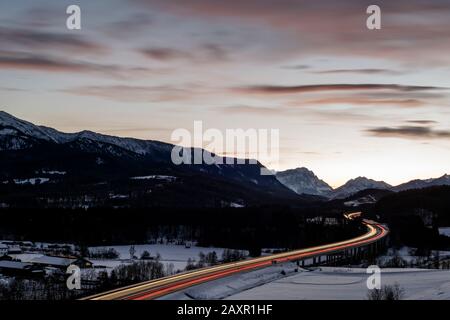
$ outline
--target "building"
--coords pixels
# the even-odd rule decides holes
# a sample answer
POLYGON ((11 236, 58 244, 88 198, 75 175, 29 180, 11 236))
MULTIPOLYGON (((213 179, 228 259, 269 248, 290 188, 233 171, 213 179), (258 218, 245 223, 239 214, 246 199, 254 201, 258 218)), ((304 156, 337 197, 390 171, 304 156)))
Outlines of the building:
POLYGON ((0 261, 0 271, 1 275, 14 276, 35 277, 44 275, 44 270, 38 266, 35 266, 31 264, 27 263, 12 261, 0 261))
POLYGON ((84 258, 77 258, 72 264, 76 265, 81 268, 91 268, 93 267, 93 263, 90 261, 84 258))
POLYGON ((8 254, 20 254, 22 253, 22 249, 18 246, 14 245, 15 246, 9 246, 8 249, 8 254))
POLYGON ((63 257, 47 256, 43 255, 45 256, 36 257, 30 260, 30 264, 37 265, 43 267, 51 267, 61 269, 67 269, 71 265, 76 265, 82 268, 90 268, 94 265, 89 261, 83 258, 69 258, 63 257))
POLYGON ((0 257, 4 256, 8 254, 8 251, 9 247, 7 245, 0 243, 0 257))
POLYGON ((13 261, 15 260, 12 256, 6 255, 2 255, 4 256, 0 256, 0 261, 13 261))

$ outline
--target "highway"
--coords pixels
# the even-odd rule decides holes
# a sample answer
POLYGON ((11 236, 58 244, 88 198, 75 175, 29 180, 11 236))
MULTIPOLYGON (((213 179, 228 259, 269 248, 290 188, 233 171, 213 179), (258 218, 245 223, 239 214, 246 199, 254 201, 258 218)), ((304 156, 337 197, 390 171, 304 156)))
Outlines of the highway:
MULTIPOLYGON (((277 254, 209 267, 145 282, 85 298, 84 300, 152 300, 174 292, 182 290, 192 286, 200 284, 235 274, 249 271, 270 266, 277 263, 302 260, 340 252, 346 250, 365 246, 381 239, 388 234, 388 230, 383 226, 376 222, 362 219, 362 223, 367 227, 367 231, 364 235, 351 239, 334 243, 277 254)), ((360 212, 344 214, 347 219, 352 220, 360 216, 360 212)))

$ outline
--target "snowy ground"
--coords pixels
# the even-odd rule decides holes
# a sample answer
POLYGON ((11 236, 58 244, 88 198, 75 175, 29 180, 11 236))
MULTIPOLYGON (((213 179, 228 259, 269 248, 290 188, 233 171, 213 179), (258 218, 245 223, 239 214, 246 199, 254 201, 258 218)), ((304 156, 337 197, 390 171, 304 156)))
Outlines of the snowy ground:
MULTIPOLYGON (((422 257, 414 255, 414 252, 418 249, 414 248, 405 246, 398 249, 389 248, 386 253, 387 254, 382 255, 377 258, 377 264, 382 266, 394 257, 397 256, 399 257, 407 263, 416 262, 419 260, 428 257, 422 257)), ((446 259, 450 258, 450 251, 438 251, 434 250, 431 252, 433 256, 438 252, 440 259, 446 259)))
POLYGON ((197 286, 172 294, 166 296, 160 299, 166 300, 207 299, 223 299, 234 294, 280 279, 290 274, 294 274, 303 270, 298 268, 294 263, 287 263, 282 265, 278 265, 254 271, 239 275, 228 277, 197 286), (285 275, 281 274, 283 270, 285 275))
MULTIPOLYGON (((218 259, 220 260, 225 249, 221 248, 207 247, 199 247, 192 243, 187 249, 184 245, 178 245, 166 242, 162 244, 144 244, 134 245, 134 253, 135 259, 130 259, 130 245, 116 246, 111 246, 89 247, 90 253, 101 251, 105 251, 109 249, 114 249, 120 256, 116 259, 89 258, 98 271, 104 270, 109 272, 114 268, 120 265, 130 264, 134 262, 138 261, 144 251, 148 251, 153 258, 160 254, 160 262, 167 267, 171 265, 172 272, 184 271, 189 259, 194 263, 198 262, 200 253, 207 254, 211 252, 216 252, 218 259)), ((66 247, 74 251, 76 247, 72 244, 67 244, 45 243, 36 242, 33 246, 28 249, 24 249, 22 253, 9 255, 15 259, 27 263, 36 258, 49 254, 46 250, 59 250, 58 248, 66 247)), ((244 255, 248 255, 248 251, 244 251, 244 255)))
MULTIPOLYGON (((360 268, 325 267, 309 270, 299 268, 295 273, 296 266, 292 264, 284 264, 221 279, 187 289, 181 292, 169 295, 163 298, 167 300, 200 299, 258 300, 366 300, 368 291, 366 284, 369 274, 366 273, 366 269, 360 268), (285 275, 281 274, 281 270, 285 270, 285 275)), ((398 283, 404 290, 404 299, 420 299, 443 300, 450 299, 450 271, 446 270, 411 269, 382 269, 381 278, 382 285, 391 285, 398 283)))
POLYGON ((441 227, 443 228, 439 228, 439 234, 442 235, 449 237, 450 237, 450 227, 441 227))
MULTIPOLYGON (((313 271, 303 272, 293 276, 283 278, 261 286, 232 295, 228 299, 284 300, 356 300, 367 299, 368 290, 366 284, 367 278, 366 269, 353 269, 324 267, 313 271)), ((381 275, 382 285, 391 285, 398 283, 404 290, 404 299, 423 300, 421 299, 440 300, 445 300, 450 299, 450 270, 394 269, 383 269, 381 275)))
POLYGON ((20 254, 11 254, 10 256, 14 259, 18 260, 25 263, 29 263, 31 261, 36 258, 40 258, 40 257, 44 256, 44 254, 36 253, 24 253, 20 254))
MULTIPOLYGON (((192 246, 191 248, 187 248, 183 245, 161 244, 146 244, 142 245, 135 245, 135 256, 139 258, 144 251, 148 251, 154 258, 158 253, 161 257, 160 262, 164 264, 173 264, 175 272, 177 270, 183 271, 187 264, 188 259, 199 261, 199 252, 207 253, 215 251, 220 260, 224 249, 222 248, 209 248, 192 246)), ((119 253, 119 259, 113 260, 104 260, 90 259, 94 264, 94 266, 105 266, 109 268, 113 268, 118 265, 130 263, 130 246, 108 246, 104 247, 91 247, 90 250, 92 251, 112 248, 119 253)))

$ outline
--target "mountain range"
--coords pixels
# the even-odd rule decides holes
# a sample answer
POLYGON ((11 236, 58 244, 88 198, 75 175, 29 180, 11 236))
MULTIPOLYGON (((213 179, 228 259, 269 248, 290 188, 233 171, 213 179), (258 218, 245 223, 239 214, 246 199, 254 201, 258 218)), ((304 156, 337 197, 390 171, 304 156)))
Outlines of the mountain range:
MULTIPOLYGON (((362 177, 350 180, 341 187, 334 189, 305 167, 279 172, 274 176, 264 176, 259 173, 265 167, 258 162, 238 164, 235 158, 220 164, 175 165, 170 158, 174 145, 157 141, 117 137, 86 131, 75 133, 64 133, 49 127, 39 126, 0 111, 0 207, 21 205, 40 206, 88 207, 93 206, 150 206, 246 206, 266 204, 280 204, 299 205, 329 199, 343 199, 367 189, 377 189, 397 191, 441 185, 450 185, 450 176, 446 175, 436 179, 415 180, 396 186, 362 177)), ((200 150, 205 154, 213 155, 205 150, 200 150)))
POLYGON ((450 176, 446 174, 441 177, 422 180, 416 179, 396 186, 392 186, 386 182, 373 180, 365 177, 359 177, 350 180, 338 188, 334 189, 325 182, 317 177, 312 171, 302 167, 279 172, 275 175, 279 181, 298 194, 305 194, 321 196, 331 199, 342 199, 347 198, 363 190, 370 189, 387 190, 396 192, 414 189, 420 189, 435 186, 450 185, 450 176))
MULTIPOLYGON (((159 205, 200 206, 239 206, 266 203, 303 203, 307 197, 300 196, 286 187, 273 176, 264 176, 259 173, 263 167, 260 163, 250 163, 238 164, 236 160, 213 165, 202 164, 188 165, 175 165, 170 158, 174 145, 161 142, 109 136, 87 131, 75 133, 64 133, 51 128, 36 125, 17 118, 5 112, 0 112, 0 205, 8 206, 18 202, 33 199, 32 205, 38 205, 35 201, 43 201, 48 205, 78 206, 83 205, 89 206, 93 203, 107 206, 122 202, 133 202, 143 206, 159 205)), ((200 150, 204 153, 212 154, 205 150, 200 150)))
POLYGON ((325 182, 317 177, 314 173, 306 168, 302 167, 303 168, 298 168, 284 171, 276 173, 276 177, 279 181, 292 190, 298 194, 308 194, 321 196, 328 197, 333 193, 333 188, 325 182))

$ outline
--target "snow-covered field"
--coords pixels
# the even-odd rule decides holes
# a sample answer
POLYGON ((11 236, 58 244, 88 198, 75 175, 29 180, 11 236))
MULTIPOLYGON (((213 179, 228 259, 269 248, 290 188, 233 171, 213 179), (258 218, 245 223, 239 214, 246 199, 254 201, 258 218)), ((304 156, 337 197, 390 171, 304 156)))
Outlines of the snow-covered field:
MULTIPOLYGON (((190 288, 178 293, 169 295, 163 298, 172 300, 195 299, 218 299, 241 300, 366 300, 368 291, 366 283, 369 276, 364 268, 321 267, 313 270, 299 269, 295 272, 296 266, 289 263, 229 277, 190 288), (286 275, 281 274, 282 269, 286 275)), ((450 299, 450 270, 409 269, 382 269, 381 278, 382 285, 391 285, 398 283, 404 290, 404 299, 420 299, 443 300, 450 299)))
POLYGON ((439 234, 442 235, 449 237, 450 237, 450 227, 441 227, 443 228, 439 228, 439 234))
MULTIPOLYGON (((234 294, 228 299, 285 300, 356 300, 367 299, 368 290, 366 284, 368 276, 365 269, 354 268, 356 269, 324 267, 314 271, 302 272, 296 275, 276 280, 267 284, 234 294)), ((404 269, 382 269, 381 278, 382 285, 392 285, 397 283, 405 290, 403 299, 424 300, 445 300, 450 299, 450 271, 446 270, 404 269)))
MULTIPOLYGON (((408 247, 405 246, 398 249, 389 248, 386 254, 382 255, 377 258, 377 265, 383 266, 387 262, 393 258, 397 256, 403 260, 408 263, 414 262, 427 257, 422 257, 414 255, 416 248, 408 247)), ((437 251, 435 250, 430 253, 432 255, 439 254, 440 259, 446 259, 450 258, 450 251, 437 251)))
MULTIPOLYGON (((198 247, 194 246, 187 248, 183 245, 161 244, 145 244, 143 245, 134 245, 135 252, 135 256, 139 258, 144 251, 148 251, 152 257, 154 257, 159 254, 161 258, 160 262, 164 264, 173 264, 175 272, 177 270, 183 271, 187 264, 188 259, 198 261, 200 252, 206 254, 215 251, 220 260, 224 250, 223 248, 214 248, 198 247)), ((112 248, 119 253, 119 258, 115 260, 104 260, 90 259, 94 264, 94 266, 105 266, 109 268, 112 268, 121 264, 125 264, 130 263, 130 245, 125 246, 116 246, 94 247, 89 248, 91 252, 94 251, 112 248)))
MULTIPOLYGON (((184 271, 187 265, 189 258, 195 265, 199 260, 199 254, 202 253, 206 255, 214 251, 220 261, 225 248, 203 247, 199 247, 192 243, 188 247, 165 242, 162 244, 142 244, 134 245, 134 260, 130 256, 130 245, 105 246, 91 247, 89 249, 91 253, 95 253, 104 252, 110 249, 114 249, 118 254, 118 258, 88 258, 98 270, 106 268, 108 272, 119 265, 130 264, 139 260, 144 251, 149 252, 151 257, 160 256, 160 262, 166 266, 172 265, 171 269, 173 272, 184 271)), ((27 263, 46 254, 52 254, 52 252, 48 253, 47 251, 68 249, 73 251, 77 248, 72 244, 43 243, 37 242, 30 245, 29 248, 24 248, 21 253, 9 254, 15 259, 27 263)), ((246 256, 249 253, 244 250, 246 256)))

